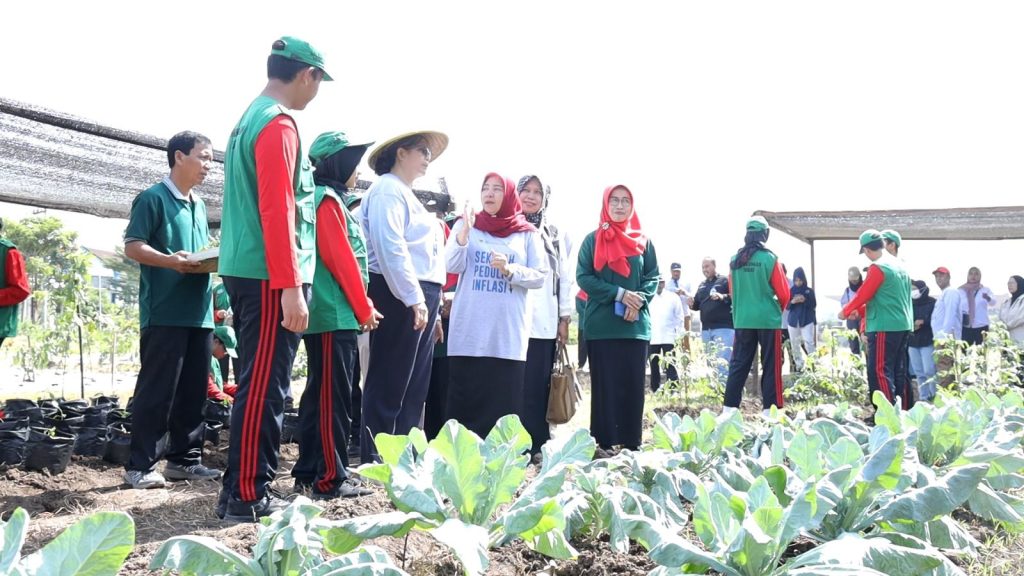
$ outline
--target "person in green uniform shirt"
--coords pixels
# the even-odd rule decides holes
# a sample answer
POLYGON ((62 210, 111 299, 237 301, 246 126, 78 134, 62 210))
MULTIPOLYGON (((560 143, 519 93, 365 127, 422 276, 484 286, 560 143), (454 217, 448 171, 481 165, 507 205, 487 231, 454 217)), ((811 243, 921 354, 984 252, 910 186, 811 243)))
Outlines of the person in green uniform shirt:
POLYGON ((220 478, 221 472, 202 466, 203 408, 206 396, 204 385, 211 354, 213 322, 211 281, 209 273, 194 273, 198 263, 188 260, 188 254, 206 249, 210 240, 205 203, 192 189, 204 181, 213 161, 213 151, 209 138, 193 132, 182 132, 172 137, 166 148, 171 174, 161 182, 140 193, 133 201, 128 225, 125 231, 125 255, 140 263, 140 353, 141 367, 133 395, 131 451, 124 478, 134 489, 163 487, 166 480, 195 480, 220 478), (162 458, 167 460, 163 475, 155 469, 162 458))
POLYGON ((599 446, 598 456, 606 456, 615 445, 637 450, 641 440, 646 368, 650 335, 650 317, 648 306, 655 294, 660 274, 654 245, 643 233, 636 211, 632 192, 624 185, 608 187, 604 192, 600 224, 597 230, 586 236, 579 249, 576 279, 579 286, 588 295, 585 312, 581 324, 586 336, 591 368, 591 431, 599 446))
POLYGON ((232 402, 237 389, 234 385, 228 384, 222 374, 220 361, 229 358, 237 358, 237 340, 233 329, 229 326, 219 326, 214 329, 213 336, 213 344, 207 389, 207 396, 216 400, 232 402))
MULTIPOLYGON (((213 293, 214 321, 215 327, 226 326, 230 325, 231 317, 232 313, 230 304, 230 300, 222 280, 216 280, 213 285, 213 293)), ((235 366, 235 374, 237 379, 237 362, 236 358, 225 355, 219 359, 221 375, 225 380, 229 378, 231 363, 234 362, 235 366)))
POLYGON ((900 260, 885 250, 883 234, 873 229, 861 233, 859 240, 861 251, 872 263, 869 268, 863 284, 854 297, 841 311, 839 318, 843 321, 858 310, 865 319, 867 341, 867 367, 870 402, 875 391, 880 390, 890 402, 894 403, 899 396, 903 409, 909 409, 916 403, 907 367, 909 361, 908 348, 913 326, 912 286, 909 276, 900 260))
POLYGON ((352 384, 355 376, 358 332, 374 330, 382 316, 375 310, 366 293, 368 279, 365 241, 360 226, 344 204, 343 198, 356 184, 357 168, 370 143, 351 143, 344 132, 328 132, 318 136, 310 148, 309 157, 315 168, 317 223, 317 251, 309 325, 303 338, 309 359, 307 383, 299 404, 299 457, 291 472, 297 492, 309 490, 315 499, 362 496, 371 493, 348 473, 348 441, 351 432, 352 384))
MULTIPOLYGON (((24 258, 15 245, 7 239, 0 236, 0 346, 2 346, 5 338, 17 336, 19 304, 25 300, 31 293, 26 275, 24 258)), ((0 235, 3 231, 3 220, 0 218, 0 235)))
POLYGON ((228 462, 222 493, 215 508, 218 515, 228 520, 253 522, 287 506, 287 502, 273 495, 268 489, 277 472, 282 422, 292 366, 300 339, 309 322, 308 302, 314 273, 316 245, 314 183, 311 166, 303 150, 291 110, 303 110, 316 96, 322 81, 331 79, 324 68, 324 56, 304 40, 284 36, 273 42, 267 62, 267 83, 262 93, 249 104, 230 136, 226 150, 221 247, 218 273, 224 279, 234 314, 234 325, 239 341, 238 389, 232 414, 228 462))
POLYGON ((759 347, 761 351, 762 369, 761 387, 763 415, 767 416, 771 406, 784 407, 782 372, 783 357, 782 340, 782 313, 790 299, 789 283, 784 270, 776 255, 765 247, 770 231, 767 221, 762 216, 755 216, 747 220, 744 245, 730 261, 730 287, 733 305, 734 342, 725 392, 723 415, 736 411, 740 404, 744 386, 759 347))

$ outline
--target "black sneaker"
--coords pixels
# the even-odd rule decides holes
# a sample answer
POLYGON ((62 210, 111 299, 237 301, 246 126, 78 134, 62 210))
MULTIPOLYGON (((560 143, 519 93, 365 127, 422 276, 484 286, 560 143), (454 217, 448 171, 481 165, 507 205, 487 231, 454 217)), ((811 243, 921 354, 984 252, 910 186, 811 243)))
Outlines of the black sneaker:
POLYGON ((167 462, 165 466, 164 475, 166 479, 174 481, 191 480, 216 480, 222 477, 221 471, 205 467, 203 464, 185 465, 167 462))
POLYGON ((253 501, 242 501, 231 498, 227 501, 224 520, 235 522, 257 522, 260 518, 272 515, 274 513, 285 509, 291 503, 273 495, 268 491, 263 498, 253 501))
POLYGON ((224 519, 229 499, 229 492, 225 489, 222 488, 218 495, 218 499, 215 508, 215 513, 219 519, 224 519))
POLYGON ((366 488, 359 480, 349 477, 342 481, 336 490, 330 493, 321 493, 313 491, 310 497, 316 500, 328 500, 338 498, 354 498, 369 495, 374 492, 370 489, 366 488))

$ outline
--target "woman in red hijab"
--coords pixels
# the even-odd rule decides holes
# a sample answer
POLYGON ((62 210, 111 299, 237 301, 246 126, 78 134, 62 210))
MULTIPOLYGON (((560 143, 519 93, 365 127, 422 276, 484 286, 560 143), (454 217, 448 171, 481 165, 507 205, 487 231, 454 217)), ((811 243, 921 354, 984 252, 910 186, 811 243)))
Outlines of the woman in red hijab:
POLYGON ((481 189, 482 211, 474 214, 467 205, 465 216, 455 224, 446 247, 447 271, 460 275, 450 316, 448 347, 450 378, 447 398, 446 417, 455 419, 482 437, 486 436, 499 418, 507 414, 518 414, 521 410, 529 335, 527 290, 542 288, 549 271, 547 255, 539 231, 524 218, 514 183, 493 172, 486 176, 481 189))
POLYGON ((654 246, 644 235, 634 207, 633 193, 626 187, 618 184, 604 190, 600 226, 584 239, 580 248, 577 269, 577 284, 588 296, 581 326, 586 334, 591 370, 591 432, 599 446, 598 456, 604 456, 615 446, 636 450, 640 445, 644 395, 644 380, 650 334, 650 320, 648 305, 656 293, 659 271, 654 246))

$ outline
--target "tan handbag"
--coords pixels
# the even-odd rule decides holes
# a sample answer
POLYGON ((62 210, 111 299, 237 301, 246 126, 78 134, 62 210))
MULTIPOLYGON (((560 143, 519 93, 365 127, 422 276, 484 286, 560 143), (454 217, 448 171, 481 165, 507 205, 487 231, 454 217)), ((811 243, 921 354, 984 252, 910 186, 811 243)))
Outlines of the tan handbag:
POLYGON ((569 422, 576 412, 582 394, 576 374, 575 367, 570 362, 565 344, 559 344, 554 367, 551 375, 548 406, 546 416, 548 423, 557 425, 569 422))

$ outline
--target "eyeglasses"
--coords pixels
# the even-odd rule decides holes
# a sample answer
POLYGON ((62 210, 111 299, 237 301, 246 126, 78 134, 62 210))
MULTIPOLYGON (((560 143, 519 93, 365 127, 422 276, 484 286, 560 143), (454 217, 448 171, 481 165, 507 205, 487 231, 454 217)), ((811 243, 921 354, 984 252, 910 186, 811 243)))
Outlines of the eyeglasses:
POLYGON ((608 201, 609 206, 619 206, 626 207, 631 206, 632 202, 628 197, 611 197, 608 201))
POLYGON ((414 149, 416 150, 423 154, 423 155, 428 162, 432 160, 432 154, 430 149, 424 146, 421 146, 414 149))

